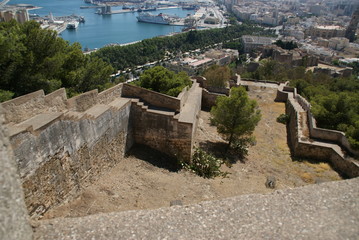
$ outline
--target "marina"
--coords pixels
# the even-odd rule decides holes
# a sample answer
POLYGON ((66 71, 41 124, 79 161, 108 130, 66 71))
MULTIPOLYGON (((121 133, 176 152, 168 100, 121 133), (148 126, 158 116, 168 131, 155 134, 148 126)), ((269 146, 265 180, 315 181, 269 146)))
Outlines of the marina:
POLYGON ((111 6, 97 6, 93 8, 95 8, 100 9, 95 13, 102 15, 122 14, 127 13, 145 12, 150 11, 164 10, 171 9, 178 9, 181 7, 177 6, 163 7, 158 7, 149 9, 135 8, 130 8, 118 10, 113 10, 112 11, 111 6))
MULTIPOLYGON (((180 5, 175 6, 161 5, 140 5, 125 4, 117 5, 111 4, 107 11, 112 14, 95 14, 99 10, 100 6, 87 3, 82 0, 54 0, 50 1, 36 0, 28 0, 28 4, 41 8, 29 11, 36 21, 37 16, 44 24, 43 28, 54 30, 58 32, 62 38, 72 43, 77 42, 81 44, 83 49, 96 49, 111 44, 120 45, 143 40, 144 39, 159 36, 171 35, 181 32, 184 28, 189 29, 199 28, 203 29, 205 25, 202 19, 195 22, 196 26, 192 28, 186 25, 185 18, 189 16, 200 18, 204 13, 208 13, 213 10, 203 8, 194 10, 187 10, 180 5), (137 18, 141 13, 150 13, 156 15, 161 13, 171 16, 176 16, 175 21, 171 21, 170 24, 160 24, 139 22, 137 18), (79 21, 79 25, 75 28, 67 29, 68 22, 79 21), (87 21, 80 23, 79 18, 81 15, 87 21), (54 22, 49 21, 50 12, 53 16, 54 22), (152 11, 145 11, 146 7, 152 11), (141 12, 137 10, 142 8, 141 12)), ((20 4, 25 0, 11 0, 8 4, 20 4)), ((221 27, 219 24, 217 25, 208 25, 208 27, 221 27)))

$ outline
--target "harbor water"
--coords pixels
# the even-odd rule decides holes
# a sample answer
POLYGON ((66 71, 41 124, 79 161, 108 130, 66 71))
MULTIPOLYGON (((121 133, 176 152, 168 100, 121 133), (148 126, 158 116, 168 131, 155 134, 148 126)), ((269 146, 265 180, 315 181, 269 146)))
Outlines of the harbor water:
MULTIPOLYGON (((183 27, 144 23, 137 22, 136 16, 138 16, 138 12, 107 15, 100 15, 96 14, 97 8, 80 9, 80 6, 92 6, 89 4, 85 4, 83 0, 12 0, 7 4, 16 4, 23 3, 41 7, 40 9, 28 11, 30 13, 42 16, 49 15, 50 11, 56 19, 57 16, 67 16, 73 14, 85 17, 85 23, 80 23, 77 29, 67 29, 61 33, 61 37, 71 43, 75 42, 79 42, 84 49, 86 47, 91 49, 100 48, 108 44, 123 44, 163 35, 167 35, 174 32, 180 32, 183 27)), ((162 13, 170 15, 176 15, 180 17, 184 17, 188 14, 193 14, 194 11, 183 10, 179 7, 174 9, 165 9, 149 12, 152 14, 157 14, 162 13)), ((113 10, 120 10, 122 7, 112 7, 113 10)))

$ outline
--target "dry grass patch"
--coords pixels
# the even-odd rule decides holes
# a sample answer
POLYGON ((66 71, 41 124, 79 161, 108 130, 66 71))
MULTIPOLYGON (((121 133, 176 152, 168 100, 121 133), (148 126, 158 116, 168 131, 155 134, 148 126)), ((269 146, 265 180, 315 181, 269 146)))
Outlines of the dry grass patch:
POLYGON ((309 183, 314 183, 314 179, 312 175, 310 173, 306 172, 302 172, 300 175, 301 178, 304 182, 309 183))

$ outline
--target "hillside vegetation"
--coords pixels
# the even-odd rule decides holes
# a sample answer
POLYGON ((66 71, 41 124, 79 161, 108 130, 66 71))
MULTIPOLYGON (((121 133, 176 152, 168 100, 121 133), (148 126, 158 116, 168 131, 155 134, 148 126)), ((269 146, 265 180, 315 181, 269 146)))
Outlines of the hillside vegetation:
POLYGON ((337 130, 345 132, 348 137, 351 144, 354 148, 359 149, 359 81, 357 72, 350 77, 346 78, 335 78, 321 73, 315 74, 310 71, 306 72, 304 67, 299 67, 289 68, 284 64, 279 63, 272 60, 264 60, 262 65, 253 73, 244 72, 241 76, 261 80, 265 79, 283 82, 289 81, 291 86, 296 87, 299 94, 309 100, 312 106, 312 111, 319 127, 337 130))
POLYGON ((134 84, 141 87, 158 92, 172 96, 177 97, 184 87, 193 85, 188 75, 184 71, 177 74, 161 66, 156 66, 156 67, 146 70, 140 77, 139 81, 136 81, 134 84))
POLYGON ((112 66, 95 56, 87 56, 82 53, 80 44, 76 43, 71 45, 66 41, 58 37, 56 31, 45 30, 41 29, 38 23, 31 21, 20 24, 15 21, 9 22, 0 22, 0 100, 2 101, 38 90, 42 89, 47 93, 51 92, 61 87, 66 87, 71 96, 72 95, 97 88, 101 89, 109 80, 109 76, 113 71, 112 66))
POLYGON ((109 76, 116 69, 123 69, 163 59, 167 55, 173 56, 179 52, 204 48, 214 44, 225 42, 236 47, 240 46, 238 38, 244 34, 249 34, 253 33, 270 35, 271 32, 258 27, 244 24, 218 29, 195 31, 168 37, 158 37, 144 40, 138 43, 125 46, 105 47, 89 55, 84 55, 81 50, 82 46, 78 43, 70 44, 58 36, 55 31, 41 29, 39 24, 33 21, 20 24, 15 21, 0 23, 0 101, 5 101, 18 96, 42 89, 47 93, 51 92, 61 87, 65 87, 70 97, 89 90, 96 89, 103 90, 114 85, 109 76))
POLYGON ((255 33, 259 35, 272 35, 272 31, 251 25, 243 24, 219 29, 203 30, 197 30, 166 37, 157 37, 150 39, 146 39, 140 42, 131 45, 123 46, 104 47, 92 54, 112 64, 117 69, 123 69, 128 67, 132 67, 163 59, 168 54, 176 55, 178 53, 198 49, 203 49, 211 45, 221 43, 234 41, 235 42, 229 45, 232 47, 240 47, 239 41, 236 41, 243 35, 255 33))

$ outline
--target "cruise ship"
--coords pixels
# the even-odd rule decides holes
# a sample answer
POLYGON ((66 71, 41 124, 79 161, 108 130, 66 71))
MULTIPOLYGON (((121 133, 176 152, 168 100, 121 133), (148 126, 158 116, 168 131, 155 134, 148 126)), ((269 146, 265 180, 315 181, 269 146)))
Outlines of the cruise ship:
POLYGON ((167 16, 161 13, 157 15, 155 15, 147 13, 140 13, 139 16, 137 16, 138 21, 141 22, 149 23, 160 24, 169 25, 171 21, 170 17, 167 16))
POLYGON ((76 29, 78 27, 79 23, 78 21, 71 21, 73 22, 69 22, 67 25, 67 29, 76 29))

